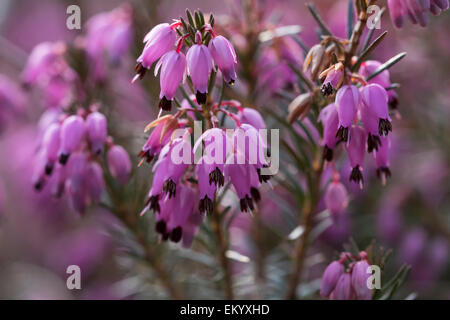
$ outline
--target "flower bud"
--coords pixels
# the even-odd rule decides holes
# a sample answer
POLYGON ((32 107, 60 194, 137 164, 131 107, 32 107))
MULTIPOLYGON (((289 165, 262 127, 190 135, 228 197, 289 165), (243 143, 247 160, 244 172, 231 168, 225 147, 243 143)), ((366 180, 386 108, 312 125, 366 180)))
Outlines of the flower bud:
POLYGON ((212 57, 223 75, 226 82, 232 85, 236 80, 236 75, 235 66, 237 63, 237 57, 233 45, 224 37, 219 35, 211 39, 208 46, 210 52, 212 57))
POLYGON ((349 273, 345 273, 340 276, 338 280, 335 288, 333 292, 332 293, 332 299, 335 300, 350 300, 352 299, 354 295, 353 290, 351 283, 351 276, 349 273))
POLYGON ((241 123, 249 124, 258 130, 267 128, 264 120, 260 113, 256 110, 251 108, 244 108, 240 113, 239 111, 238 118, 241 123))
POLYGON ((328 297, 335 288, 338 281, 340 277, 344 272, 344 267, 340 262, 336 261, 335 261, 326 267, 328 268, 326 268, 322 277, 320 293, 322 297, 328 297))
POLYGON ((61 133, 59 155, 59 162, 64 165, 67 161, 71 153, 76 150, 84 136, 85 132, 85 124, 83 118, 77 115, 73 115, 65 119, 61 127, 61 133))
POLYGON ((316 80, 322 66, 324 62, 325 54, 325 48, 324 46, 320 44, 315 44, 310 50, 307 55, 305 59, 304 66, 304 71, 306 71, 310 66, 311 78, 312 80, 316 80))
POLYGON ((346 85, 339 89, 336 95, 336 99, 335 103, 337 108, 339 119, 339 129, 336 135, 344 141, 348 141, 349 130, 353 122, 357 112, 357 109, 360 103, 361 99, 358 88, 352 85, 346 85))
POLYGON ((364 160, 366 144, 366 133, 361 127, 355 126, 351 130, 351 137, 350 142, 346 149, 351 164, 352 170, 350 177, 350 181, 354 181, 355 183, 359 183, 362 189, 363 181, 362 168, 364 160))
POLYGON ((371 289, 369 289, 367 285, 367 281, 370 275, 367 271, 369 265, 366 260, 357 261, 353 267, 351 278, 352 282, 352 286, 354 290, 357 300, 370 300, 372 297, 372 293, 371 289))
POLYGON ((213 61, 210 53, 208 49, 205 45, 201 44, 194 44, 188 51, 186 56, 187 64, 187 70, 188 74, 191 78, 194 90, 196 93, 197 102, 200 104, 206 103, 206 94, 208 91, 208 86, 209 78, 210 74, 213 69, 213 61))
POLYGON ((176 41, 176 30, 167 23, 157 24, 145 37, 144 40, 145 46, 143 51, 141 55, 137 60, 138 63, 141 63, 144 68, 149 69, 153 63, 163 55, 168 52, 172 49, 176 41))
POLYGON ((112 176, 117 179, 118 179, 121 184, 126 184, 129 178, 131 170, 131 161, 128 154, 124 148, 117 145, 115 145, 108 150, 107 156, 108 166, 112 176))
POLYGON ((328 210, 333 214, 339 214, 343 212, 347 208, 348 202, 348 196, 347 191, 344 185, 338 181, 332 181, 329 185, 326 191, 325 196, 325 203, 328 210))
POLYGON ((92 149, 96 154, 100 154, 103 150, 104 145, 107 135, 107 124, 106 119, 104 115, 98 112, 93 112, 87 116, 86 121, 87 131, 89 139, 92 149))
POLYGON ((306 116, 308 112, 311 107, 311 94, 309 93, 305 93, 296 97, 290 104, 288 108, 288 112, 289 112, 287 119, 288 123, 292 123, 298 119, 303 120, 306 116))
POLYGON ((45 168, 45 172, 47 175, 51 175, 55 163, 58 159, 58 153, 60 146, 60 125, 53 122, 47 129, 44 134, 43 139, 43 148, 44 146, 46 160, 47 160, 45 168))

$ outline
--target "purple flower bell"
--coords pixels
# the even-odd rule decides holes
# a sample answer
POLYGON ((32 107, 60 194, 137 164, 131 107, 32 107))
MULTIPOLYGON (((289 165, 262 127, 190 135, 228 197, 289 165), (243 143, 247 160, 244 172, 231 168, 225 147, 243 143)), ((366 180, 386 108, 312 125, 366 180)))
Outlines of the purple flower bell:
POLYGON ((377 168, 377 176, 381 179, 383 184, 385 184, 386 178, 391 176, 391 172, 389 166, 389 155, 391 146, 391 142, 389 137, 382 137, 381 142, 381 146, 378 151, 375 155, 375 160, 377 168))
POLYGON ((267 128, 264 120, 260 112, 255 109, 249 108, 245 108, 243 109, 238 114, 238 119, 241 123, 246 124, 248 124, 252 126, 258 130, 267 128))
POLYGON ((350 133, 352 137, 348 146, 347 147, 347 152, 350 162, 352 169, 349 180, 359 184, 362 189, 363 185, 363 180, 362 169, 364 160, 366 144, 366 133, 362 128, 357 126, 353 126, 350 133))
POLYGON ((197 103, 202 104, 206 103, 206 95, 208 91, 208 86, 209 78, 210 74, 214 67, 212 58, 210 53, 208 49, 202 42, 202 38, 201 34, 198 30, 195 37, 196 43, 188 51, 186 56, 187 64, 187 70, 188 74, 191 78, 194 90, 196 94, 197 103))
POLYGON ((126 184, 129 178, 131 170, 131 162, 130 158, 128 154, 124 148, 118 145, 114 145, 108 150, 107 156, 108 166, 112 176, 117 179, 118 179, 121 184, 126 184))
POLYGON ((350 300, 352 299, 354 295, 351 280, 351 275, 348 273, 343 273, 339 278, 337 282, 336 286, 334 290, 331 294, 330 299, 335 300, 350 300))
POLYGON ((59 153, 59 163, 66 164, 69 157, 72 152, 76 150, 79 145, 84 137, 86 129, 84 119, 80 116, 76 115, 72 115, 65 119, 62 124, 61 129, 61 136, 59 153))
POLYGON ((56 123, 52 123, 47 129, 44 134, 43 139, 43 147, 45 151, 46 162, 45 169, 45 173, 50 176, 53 172, 54 166, 58 159, 58 153, 60 146, 60 131, 61 126, 56 123))
POLYGON ((146 131, 151 129, 151 127, 155 127, 149 136, 146 142, 139 153, 138 156, 145 159, 147 162, 151 162, 154 158, 154 157, 159 155, 164 145, 165 145, 169 142, 172 135, 174 129, 178 128, 178 121, 172 121, 172 117, 169 115, 160 117, 160 118, 154 121, 148 126, 147 125, 146 131))
POLYGON ((336 134, 338 130, 339 126, 339 119, 337 110, 336 105, 333 103, 322 109, 320 114, 318 120, 321 121, 324 129, 323 138, 320 144, 324 147, 323 154, 323 158, 328 161, 331 161, 333 158, 333 150, 339 141, 339 139, 336 134))
POLYGON ((333 290, 334 290, 339 279, 344 273, 344 268, 343 264, 338 261, 333 261, 332 263, 328 265, 323 274, 321 282, 320 295, 323 297, 329 297, 333 290))
POLYGON ((352 270, 351 280, 355 295, 358 300, 370 300, 372 297, 372 290, 367 287, 367 281, 370 275, 367 271, 369 265, 366 260, 362 260, 355 263, 352 270))
POLYGON ((349 129, 352 125, 356 115, 358 106, 359 106, 361 99, 359 91, 357 87, 353 85, 347 85, 340 88, 337 93, 335 102, 337 109, 339 120, 339 128, 336 135, 339 138, 344 141, 349 141, 349 129))
POLYGON ((341 214, 347 208, 348 202, 348 196, 346 188, 343 184, 336 180, 331 182, 327 188, 325 195, 325 203, 328 210, 333 214, 341 214))
POLYGON ((392 129, 391 119, 388 110, 388 96, 386 90, 381 86, 377 84, 370 84, 361 88, 361 94, 362 102, 366 108, 366 117, 375 117, 378 121, 378 132, 380 136, 384 135, 385 137, 392 129))
POLYGON ((233 185, 238 197, 240 200, 240 210, 243 212, 251 211, 255 209, 254 208, 253 200, 251 196, 251 191, 252 187, 251 182, 251 174, 250 170, 254 170, 254 166, 246 164, 240 164, 236 163, 237 161, 232 162, 232 164, 230 159, 225 166, 225 174, 230 180, 233 185))
POLYGON ((185 75, 186 69, 186 58, 183 53, 178 51, 172 50, 163 55, 157 64, 154 72, 156 76, 161 68, 160 81, 160 85, 161 89, 160 96, 159 108, 167 111, 171 111, 171 103, 174 97, 175 91, 177 90, 178 86, 183 79, 185 75))
POLYGON ((144 40, 145 46, 142 53, 137 60, 138 64, 135 69, 141 79, 144 75, 146 69, 150 69, 151 65, 162 56, 173 48, 175 44, 177 35, 175 29, 178 24, 174 24, 170 25, 167 23, 157 24, 145 37, 144 40))
POLYGON ((219 35, 212 38, 209 43, 208 47, 210 51, 211 55, 218 67, 222 73, 226 82, 230 84, 234 83, 236 79, 236 75, 235 66, 237 63, 237 57, 233 45, 224 37, 219 35))
POLYGON ((107 135, 107 121, 105 116, 99 112, 92 112, 87 116, 86 121, 87 132, 89 140, 90 141, 92 150, 97 154, 101 154, 103 150, 107 135))

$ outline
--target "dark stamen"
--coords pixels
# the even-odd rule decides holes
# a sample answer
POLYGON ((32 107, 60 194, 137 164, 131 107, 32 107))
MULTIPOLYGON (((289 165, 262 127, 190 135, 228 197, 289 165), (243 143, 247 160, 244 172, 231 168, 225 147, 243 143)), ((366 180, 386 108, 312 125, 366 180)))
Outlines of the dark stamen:
POLYGON ((329 162, 331 162, 333 158, 333 149, 330 148, 326 145, 325 144, 323 151, 323 159, 324 159, 329 162))
POLYGON ((166 180, 163 186, 163 191, 167 193, 169 197, 169 200, 172 196, 173 198, 176 194, 176 183, 171 179, 167 179, 169 180, 166 180))
POLYGON ((65 165, 67 162, 70 156, 70 154, 61 154, 59 157, 59 163, 63 165, 65 165))
POLYGON ((363 183, 363 176, 359 165, 357 165, 357 166, 353 168, 351 173, 350 176, 349 180, 359 184, 362 185, 363 183))
POLYGON ((139 76, 139 79, 142 80, 145 75, 145 74, 147 70, 145 67, 143 67, 141 63, 137 63, 135 66, 134 71, 135 69, 136 74, 140 75, 139 76))
POLYGON ((34 189, 39 192, 40 191, 43 189, 44 185, 44 181, 41 179, 37 181, 34 185, 34 189))
POLYGON ((343 141, 348 141, 349 131, 349 129, 342 126, 337 130, 336 137, 343 141))
POLYGON ((392 125, 388 119, 380 119, 379 122, 379 134, 382 136, 387 136, 390 131, 392 131, 392 125))
POLYGON ((375 150, 378 151, 379 146, 381 146, 381 140, 379 136, 377 135, 373 135, 369 133, 368 136, 367 143, 368 149, 367 149, 369 153, 372 153, 374 149, 375 150))
POLYGON ((172 230, 172 231, 170 235, 170 239, 171 241, 176 243, 180 241, 182 237, 182 228, 179 226, 172 230))
POLYGON ((333 87, 330 82, 326 82, 328 83, 324 83, 321 88, 321 92, 324 96, 328 96, 332 94, 334 92, 333 87))
POLYGON ((159 103, 159 108, 166 111, 170 111, 172 106, 172 101, 167 99, 164 95, 163 97, 159 103))
POLYGON ((390 167, 381 167, 377 169, 376 173, 378 178, 381 178, 383 174, 386 177, 391 177, 391 172, 389 168, 390 167))
POLYGON ((48 177, 49 176, 52 174, 53 170, 54 167, 52 163, 47 163, 45 167, 45 173, 48 177))
POLYGON ((160 221, 156 222, 155 229, 156 232, 162 234, 163 236, 166 232, 166 222, 163 220, 158 220, 160 221))
POLYGON ((398 108, 399 102, 397 97, 392 97, 390 98, 388 103, 390 108, 394 110, 397 110, 398 108))
POLYGON ((213 213, 214 206, 212 200, 207 197, 209 196, 205 196, 204 198, 199 201, 199 211, 202 213, 206 211, 208 215, 213 213))
POLYGON ((138 157, 143 158, 145 158, 146 162, 150 163, 154 158, 154 155, 150 155, 149 151, 142 151, 142 150, 138 153, 138 157))
MULTIPOLYGON (((261 174, 261 170, 259 167, 257 170, 258 176, 260 183, 266 182, 270 180, 271 178, 271 176, 269 175, 263 175, 261 174)), ((269 166, 265 165, 262 167, 266 168, 269 166)))
POLYGON ((215 169, 215 170, 209 173, 209 183, 210 185, 214 182, 215 185, 219 187, 220 187, 224 185, 224 176, 223 174, 217 166, 215 169))
POLYGON ((261 200, 261 196, 259 190, 256 188, 252 187, 250 190, 251 195, 253 199, 257 202, 259 202, 261 200))
POLYGON ((159 195, 154 195, 148 198, 146 205, 149 205, 149 208, 155 212, 160 212, 159 197, 159 195))
POLYGON ((205 104, 207 99, 207 97, 206 93, 202 93, 198 91, 196 93, 196 99, 198 104, 205 104))

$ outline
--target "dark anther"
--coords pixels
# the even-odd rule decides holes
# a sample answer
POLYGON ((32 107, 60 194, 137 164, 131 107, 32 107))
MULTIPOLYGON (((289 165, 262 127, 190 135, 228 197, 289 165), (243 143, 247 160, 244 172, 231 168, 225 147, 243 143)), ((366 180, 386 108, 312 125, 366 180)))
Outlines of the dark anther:
POLYGON ((324 159, 329 162, 332 161, 333 157, 333 149, 331 149, 326 145, 325 144, 323 151, 323 159, 324 159))
POLYGON ((154 156, 149 154, 149 151, 142 151, 142 150, 138 153, 138 157, 143 158, 145 158, 146 162, 150 163, 154 158, 154 156))
POLYGON ((230 85, 234 85, 235 82, 236 81, 231 79, 228 84, 230 85))
POLYGON ((69 158, 70 154, 61 154, 59 157, 59 163, 63 165, 65 165, 67 162, 69 158))
POLYGON ((369 153, 372 153, 374 149, 375 150, 378 151, 379 146, 381 146, 381 140, 379 136, 377 135, 373 135, 369 133, 368 136, 367 143, 368 149, 367 149, 369 153))
POLYGON ((44 181, 40 179, 40 180, 35 183, 34 185, 34 189, 37 191, 41 191, 43 189, 44 185, 44 181))
POLYGON ((54 167, 52 163, 47 163, 45 167, 45 173, 48 177, 49 176, 52 174, 53 170, 54 167))
POLYGON ((324 96, 328 96, 332 94, 334 90, 333 91, 333 87, 330 82, 326 82, 328 83, 324 83, 321 88, 321 92, 324 96))
POLYGON ((140 75, 139 76, 139 79, 142 80, 147 70, 147 69, 143 67, 141 63, 137 63, 135 66, 134 71, 135 69, 136 74, 140 75))
POLYGON ((251 187, 250 191, 252 198, 253 199, 257 202, 259 202, 261 200, 261 196, 259 190, 257 188, 253 187, 251 187))
POLYGON ((205 104, 206 102, 207 97, 206 93, 202 93, 198 91, 196 93, 196 99, 198 104, 205 104))
POLYGON ((159 197, 159 195, 154 195, 150 197, 149 198, 146 204, 147 205, 149 205, 149 208, 155 212, 160 212, 159 197))
MULTIPOLYGON (((262 175, 261 173, 261 169, 258 168, 257 170, 258 176, 260 183, 269 181, 271 178, 271 176, 269 175, 262 175)), ((266 168, 269 166, 265 165, 262 167, 266 168)))
POLYGON ((349 131, 349 129, 341 126, 338 130, 336 134, 336 137, 343 141, 348 141, 349 131))
POLYGON ((240 199, 240 208, 242 212, 245 212, 254 210, 254 206, 253 203, 252 198, 251 198, 247 195, 246 194, 245 198, 240 199))
POLYGON ((163 191, 167 193, 169 197, 169 200, 172 196, 173 198, 176 194, 176 183, 171 179, 169 179, 165 181, 163 187, 163 191))
POLYGON ((349 180, 359 184, 362 184, 363 182, 363 176, 359 166, 357 166, 353 168, 351 173, 350 176, 349 180))
POLYGON ((182 237, 182 228, 179 226, 172 230, 171 234, 170 235, 170 240, 176 243, 180 241, 182 237))
POLYGON ((163 220, 158 220, 160 221, 156 222, 155 229, 157 233, 159 233, 163 235, 166 233, 166 222, 163 220))
POLYGON ((199 211, 202 213, 206 211, 208 215, 213 213, 214 206, 212 200, 207 197, 209 196, 205 196, 204 198, 199 201, 199 211))
POLYGON ((392 125, 389 120, 385 119, 380 119, 379 122, 379 134, 383 136, 387 136, 390 131, 392 131, 392 125))
POLYGON ((223 174, 217 166, 215 169, 215 170, 209 173, 209 183, 210 185, 214 182, 215 185, 220 187, 224 185, 224 176, 223 174))
POLYGON ((389 168, 387 167, 381 167, 377 169, 376 173, 378 178, 381 178, 383 174, 386 177, 391 177, 391 172, 389 168))
POLYGON ((159 103, 159 108, 166 111, 170 111, 172 106, 172 101, 167 99, 164 95, 163 97, 159 103))
POLYGON ((162 239, 163 241, 167 241, 169 238, 170 234, 166 232, 167 233, 162 234, 162 239))
POLYGON ((392 97, 390 98, 388 103, 390 108, 394 110, 398 109, 399 102, 397 97, 392 97))

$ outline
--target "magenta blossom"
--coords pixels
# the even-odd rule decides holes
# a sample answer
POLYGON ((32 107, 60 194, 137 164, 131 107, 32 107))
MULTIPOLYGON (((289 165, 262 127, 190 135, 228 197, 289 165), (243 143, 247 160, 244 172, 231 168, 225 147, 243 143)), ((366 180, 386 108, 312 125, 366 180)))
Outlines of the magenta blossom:
POLYGON ((352 270, 352 286, 354 290, 357 300, 371 300, 372 296, 372 290, 368 288, 368 284, 367 283, 371 273, 367 273, 367 269, 369 268, 369 264, 366 260, 362 260, 355 263, 352 270))
POLYGON ((222 73, 226 82, 230 84, 234 83, 236 79, 236 75, 235 66, 237 63, 237 57, 234 48, 230 42, 224 37, 220 35, 212 38, 208 46, 211 54, 215 62, 222 73))
POLYGON ((61 127, 61 140, 59 152, 59 162, 64 165, 67 161, 71 153, 76 150, 79 145, 84 137, 86 130, 85 123, 82 117, 77 115, 73 115, 64 120, 61 127))
POLYGON ((325 195, 325 203, 328 210, 333 214, 341 214, 347 208, 348 202, 348 196, 347 191, 344 185, 337 180, 333 180, 327 188, 325 195))
POLYGON ((336 286, 334 290, 330 295, 330 299, 335 300, 350 300, 353 298, 354 294, 351 282, 351 275, 348 273, 343 273, 339 278, 337 282, 336 286))
POLYGON ((337 134, 343 141, 348 141, 349 137, 349 130, 355 118, 361 99, 359 91, 357 87, 353 85, 346 85, 339 89, 336 95, 336 101, 335 101, 339 118, 339 128, 337 134))
POLYGON ((188 74, 191 78, 196 96, 197 101, 200 105, 206 103, 206 94, 208 91, 208 86, 209 76, 214 67, 212 58, 210 53, 208 49, 205 45, 201 43, 201 36, 200 32, 197 32, 196 37, 197 44, 194 44, 188 51, 186 56, 187 62, 187 70, 188 74))
POLYGON ((322 277, 320 293, 322 297, 328 297, 332 292, 334 290, 339 279, 344 273, 344 268, 343 264, 338 261, 334 261, 329 265, 328 265, 322 277))
POLYGON ((87 116, 86 120, 87 132, 91 147, 94 153, 99 154, 103 151, 103 147, 106 140, 107 134, 107 121, 105 116, 99 112, 93 112, 87 116))
POLYGON ((377 84, 369 84, 361 89, 362 102, 367 109, 366 116, 376 118, 378 121, 378 132, 380 136, 385 136, 392 130, 391 119, 389 115, 388 108, 388 96, 386 90, 381 86, 377 84))
POLYGON ((375 158, 377 169, 377 176, 382 179, 383 184, 385 183, 386 177, 390 177, 391 176, 391 172, 389 166, 389 156, 391 144, 390 138, 388 137, 382 137, 381 140, 381 146, 377 153, 375 154, 375 158))
POLYGON ((107 154, 108 166, 112 176, 117 179, 120 183, 125 184, 127 183, 131 170, 131 161, 128 154, 124 148, 118 145, 113 145, 109 150, 107 154))
POLYGON ((176 40, 176 36, 175 25, 170 25, 167 23, 161 23, 152 28, 152 30, 145 36, 144 40, 145 46, 143 51, 141 55, 137 60, 138 63, 141 63, 144 68, 149 69, 153 63, 163 55, 168 52, 174 47, 176 40))
POLYGON ((405 16, 408 16, 413 24, 419 24, 424 28, 428 23, 428 17, 427 12, 430 11, 434 15, 439 15, 443 11, 448 10, 449 6, 449 0, 388 0, 388 5, 390 12, 392 21, 397 28, 401 28, 403 25, 405 16))
POLYGON ((339 141, 339 139, 336 134, 338 130, 339 126, 339 119, 337 110, 336 105, 333 103, 322 109, 318 120, 321 121, 324 129, 323 139, 320 144, 324 147, 323 156, 325 160, 330 161, 333 159, 333 150, 339 141))
POLYGON ((349 180, 360 184, 362 189, 363 184, 363 180, 362 169, 364 160, 366 145, 366 133, 362 128, 354 125, 351 129, 351 139, 349 144, 347 148, 347 152, 350 162, 352 169, 349 180))
POLYGON ((160 99, 159 107, 164 110, 171 111, 171 103, 174 97, 175 91, 177 90, 178 86, 185 76, 186 66, 186 59, 185 55, 181 52, 176 51, 172 50, 162 56, 162 57, 157 64, 154 72, 156 76, 161 68, 160 80, 160 84, 161 90, 160 95, 161 101, 160 99))

